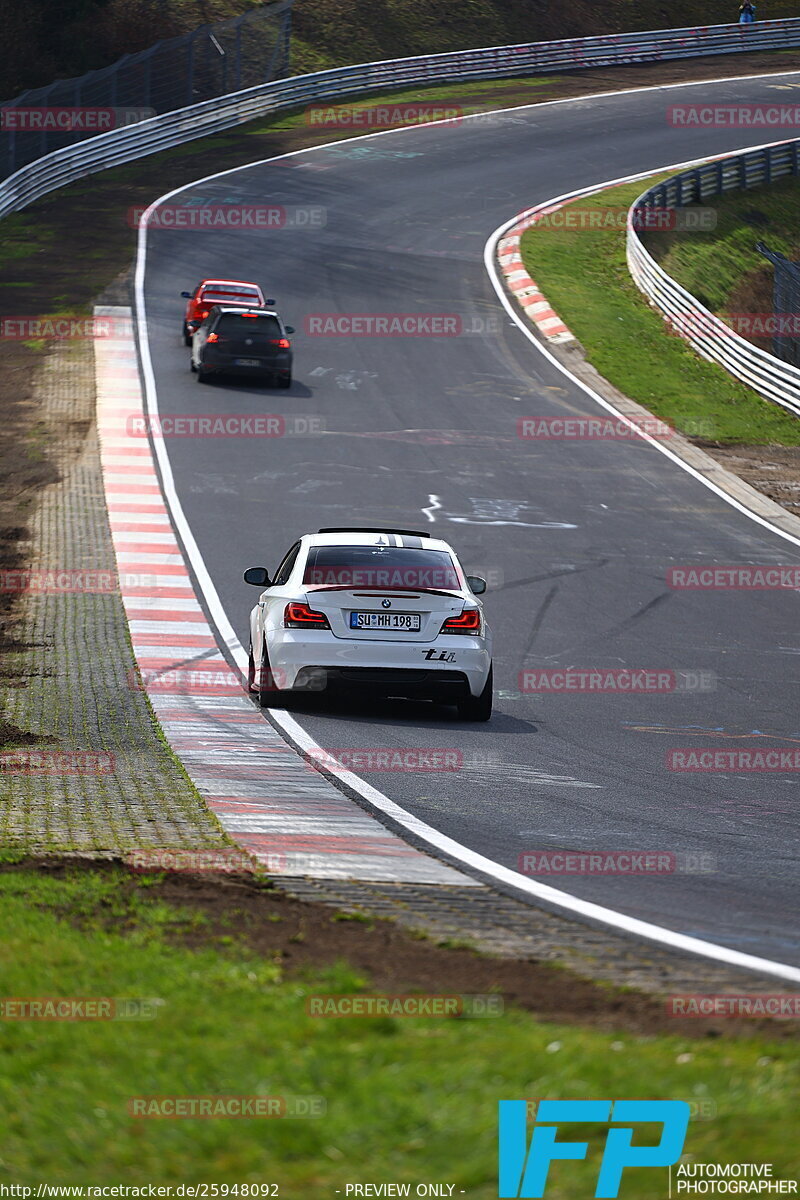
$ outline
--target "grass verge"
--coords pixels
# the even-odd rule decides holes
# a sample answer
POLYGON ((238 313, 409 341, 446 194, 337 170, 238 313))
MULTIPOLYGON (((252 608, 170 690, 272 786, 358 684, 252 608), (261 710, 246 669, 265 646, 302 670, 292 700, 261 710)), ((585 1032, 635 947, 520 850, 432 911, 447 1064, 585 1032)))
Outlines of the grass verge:
MULTIPOLYGON (((765 400, 718 367, 702 359, 679 338, 669 334, 664 320, 649 304, 632 281, 626 263, 624 222, 610 218, 624 210, 645 190, 648 180, 609 189, 571 205, 585 211, 605 210, 610 214, 606 224, 592 228, 591 217, 580 218, 577 228, 535 226, 522 237, 521 252, 526 267, 552 305, 585 348, 587 360, 618 389, 688 436, 723 445, 738 444, 800 446, 800 424, 795 417, 765 400)), ((692 234, 699 247, 709 234, 692 234)))
MULTIPOLYGON (((44 873, 18 867, 1 872, 3 997, 137 997, 157 1000, 155 1019, 143 1021, 2 1022, 0 1101, 4 1133, 0 1158, 0 1181, 74 1183, 173 1182, 278 1183, 280 1196, 330 1197, 347 1182, 369 1178, 416 1184, 420 1179, 448 1181, 478 1200, 496 1196, 496 1101, 501 1098, 613 1096, 687 1099, 702 1102, 703 1119, 692 1120, 685 1151, 699 1160, 746 1160, 773 1162, 776 1176, 797 1171, 797 1147, 792 1137, 800 1048, 786 1037, 744 1036, 740 1040, 622 1034, 543 1022, 513 1007, 498 1019, 316 1019, 306 1015, 306 1000, 313 992, 369 992, 366 974, 341 961, 288 972, 279 952, 270 953, 262 938, 258 953, 243 943, 235 909, 230 910, 228 935, 220 935, 195 908, 167 903, 158 894, 158 878, 143 876, 124 889, 121 870, 44 873), (321 1096, 326 1113, 318 1119, 134 1119, 128 1115, 128 1098, 157 1095, 321 1096)), ((556 1200, 592 1193, 601 1147, 597 1130, 586 1129, 592 1148, 588 1163, 555 1167, 549 1192, 556 1200)), ((620 1196, 659 1200, 666 1193, 664 1171, 627 1172, 620 1196)))

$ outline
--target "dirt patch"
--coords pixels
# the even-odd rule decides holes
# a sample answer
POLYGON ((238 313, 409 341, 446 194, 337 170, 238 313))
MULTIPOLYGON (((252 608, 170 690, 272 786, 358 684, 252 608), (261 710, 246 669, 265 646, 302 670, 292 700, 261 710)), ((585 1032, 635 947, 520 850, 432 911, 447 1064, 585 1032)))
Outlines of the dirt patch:
MULTIPOLYGON (((235 947, 279 962, 288 975, 298 976, 342 960, 368 977, 374 993, 501 994, 505 1004, 527 1010, 542 1020, 586 1026, 605 1031, 622 1030, 643 1034, 667 1033, 682 1037, 735 1037, 765 1033, 772 1037, 796 1036, 796 1021, 697 1019, 681 1022, 666 1015, 664 1002, 636 991, 599 985, 564 969, 534 960, 494 959, 467 949, 449 948, 409 934, 388 921, 338 913, 329 906, 291 898, 273 884, 245 875, 167 873, 156 883, 148 883, 145 902, 161 902, 203 915, 201 926, 186 924, 167 935, 178 944, 197 949, 216 942, 222 951, 234 935, 235 947)), ((0 864, 0 873, 34 869, 59 877, 82 870, 119 872, 119 863, 30 858, 24 862, 0 864)), ((129 925, 99 913, 78 916, 66 908, 58 914, 81 928, 103 927, 123 935, 137 926, 133 915, 129 925)), ((139 876, 131 873, 120 875, 120 894, 143 899, 139 876)))
POLYGON ((743 445, 722 447, 691 439, 724 466, 739 476, 752 486, 789 511, 800 516, 800 447, 758 446, 743 445))

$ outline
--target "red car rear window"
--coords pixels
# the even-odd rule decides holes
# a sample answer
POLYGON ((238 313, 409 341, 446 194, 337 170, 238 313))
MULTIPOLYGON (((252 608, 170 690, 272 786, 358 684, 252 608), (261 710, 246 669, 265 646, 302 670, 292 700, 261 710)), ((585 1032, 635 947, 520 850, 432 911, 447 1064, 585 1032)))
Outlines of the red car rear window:
POLYGON ((215 287, 205 290, 201 294, 200 299, 205 303, 217 301, 222 302, 236 298, 242 299, 248 302, 260 299, 258 291, 254 289, 220 289, 215 287))

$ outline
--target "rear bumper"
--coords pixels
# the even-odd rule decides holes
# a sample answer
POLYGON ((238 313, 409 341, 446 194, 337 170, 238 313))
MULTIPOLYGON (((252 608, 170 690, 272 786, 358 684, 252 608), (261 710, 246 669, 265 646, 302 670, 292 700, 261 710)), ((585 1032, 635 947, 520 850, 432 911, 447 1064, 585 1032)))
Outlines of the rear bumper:
POLYGON ((282 356, 276 356, 274 360, 267 360, 260 363, 256 366, 243 366, 236 363, 235 358, 209 357, 204 356, 198 363, 198 369, 204 374, 218 374, 252 376, 270 376, 285 377, 291 373, 292 365, 292 357, 282 356))
POLYGON ((298 690, 332 690, 363 693, 371 696, 421 698, 454 703, 471 695, 469 681, 464 672, 404 669, 364 668, 336 668, 317 666, 304 666, 296 673, 294 687, 298 690))
POLYGON ((430 698, 441 697, 455 701, 468 695, 480 696, 486 682, 491 664, 491 650, 485 639, 462 635, 440 636, 431 643, 364 640, 360 641, 335 638, 327 631, 299 631, 280 629, 274 631, 269 647, 270 661, 279 687, 315 690, 325 687, 367 692, 377 695, 413 696, 430 698))

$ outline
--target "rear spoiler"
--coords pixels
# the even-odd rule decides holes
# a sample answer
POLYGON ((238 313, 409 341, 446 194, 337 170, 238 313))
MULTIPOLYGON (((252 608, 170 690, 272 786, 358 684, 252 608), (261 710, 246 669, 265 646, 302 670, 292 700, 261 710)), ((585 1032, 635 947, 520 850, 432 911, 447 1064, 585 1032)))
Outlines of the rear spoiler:
POLYGON ((397 587, 375 587, 371 588, 367 585, 334 584, 302 584, 303 589, 307 592, 334 591, 351 591, 357 595, 364 594, 389 596, 399 594, 405 595, 412 594, 431 594, 461 598, 459 591, 422 587, 409 588, 397 587))

